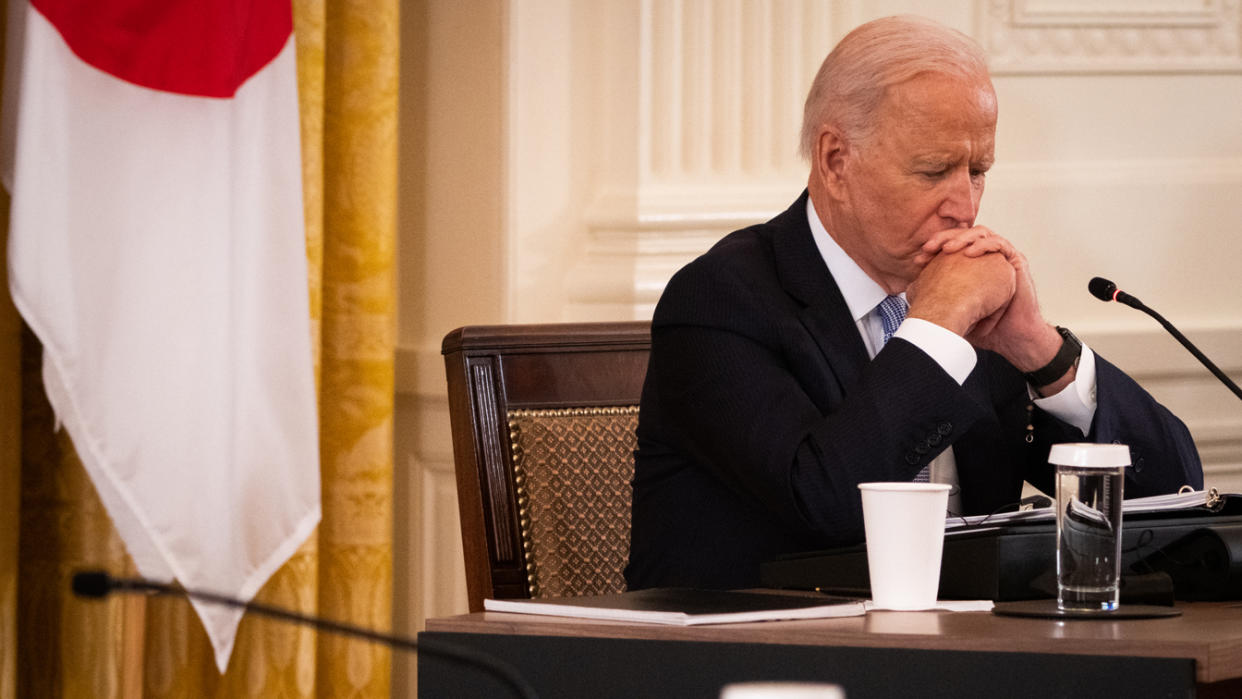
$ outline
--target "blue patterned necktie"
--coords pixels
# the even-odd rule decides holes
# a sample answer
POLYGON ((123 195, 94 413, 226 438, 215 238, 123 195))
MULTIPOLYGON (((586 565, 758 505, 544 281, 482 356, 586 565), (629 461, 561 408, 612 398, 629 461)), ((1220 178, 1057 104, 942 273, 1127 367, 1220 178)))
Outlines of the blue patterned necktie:
MULTIPOLYGON (((889 341, 907 315, 908 309, 908 302, 900 296, 887 296, 877 307, 882 322, 883 334, 882 346, 889 341)), ((914 482, 930 482, 930 466, 923 468, 914 478, 914 482)))
POLYGON ((882 346, 888 342, 906 317, 908 310, 908 302, 900 296, 887 296, 877 307, 882 322, 883 332, 882 346))

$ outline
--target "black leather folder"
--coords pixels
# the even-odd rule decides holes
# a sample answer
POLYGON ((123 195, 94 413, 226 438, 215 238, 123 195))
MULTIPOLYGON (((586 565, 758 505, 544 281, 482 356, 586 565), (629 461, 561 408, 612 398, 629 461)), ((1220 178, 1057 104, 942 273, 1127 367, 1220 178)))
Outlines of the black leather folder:
MULTIPOLYGON (((1234 497, 1215 510, 1196 508, 1171 512, 1127 514, 1123 522, 1123 589, 1127 579, 1166 577, 1174 598, 1182 600, 1242 600, 1242 501, 1234 497)), ((1046 520, 952 530, 945 535, 939 595, 940 599, 989 599, 1001 602, 1055 597, 1055 523, 1046 520)), ((761 564, 761 582, 766 588, 815 589, 834 594, 870 596, 865 545, 790 555, 761 564)))

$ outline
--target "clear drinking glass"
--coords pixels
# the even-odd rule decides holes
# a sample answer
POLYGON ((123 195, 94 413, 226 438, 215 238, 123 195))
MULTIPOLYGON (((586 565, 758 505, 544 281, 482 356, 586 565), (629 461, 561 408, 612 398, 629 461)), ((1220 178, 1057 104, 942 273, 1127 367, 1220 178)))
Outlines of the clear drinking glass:
POLYGON ((1122 534, 1122 506, 1125 468, 1130 465, 1130 451, 1127 445, 1074 443, 1053 445, 1048 461, 1056 467, 1057 523, 1057 563, 1058 607, 1064 610, 1087 611, 1110 611, 1118 606, 1122 534))

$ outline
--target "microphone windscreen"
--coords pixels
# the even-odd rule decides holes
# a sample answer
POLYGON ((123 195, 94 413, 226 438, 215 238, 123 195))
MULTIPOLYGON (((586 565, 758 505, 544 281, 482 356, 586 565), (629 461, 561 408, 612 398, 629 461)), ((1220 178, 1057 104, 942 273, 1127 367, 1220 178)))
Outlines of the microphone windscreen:
POLYGON ((1089 281, 1088 288, 1091 294, 1102 301, 1112 301, 1117 288, 1114 283, 1106 279, 1099 277, 1094 277, 1089 281))
POLYGON ((98 598, 106 597, 110 591, 112 586, 111 577, 104 571, 82 571, 74 574, 72 581, 72 589, 75 594, 81 597, 98 598))

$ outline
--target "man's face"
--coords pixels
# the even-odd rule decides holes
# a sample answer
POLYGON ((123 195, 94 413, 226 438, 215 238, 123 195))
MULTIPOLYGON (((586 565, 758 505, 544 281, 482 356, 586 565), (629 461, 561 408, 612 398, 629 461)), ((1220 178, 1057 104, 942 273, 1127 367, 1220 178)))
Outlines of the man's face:
POLYGON ((925 262, 916 259, 922 246, 933 234, 949 228, 973 227, 984 188, 985 174, 993 162, 997 110, 995 94, 987 78, 972 81, 936 74, 924 74, 889 89, 879 109, 872 136, 852 144, 843 158, 829 231, 869 275, 893 294, 903 290, 917 277, 925 262))

